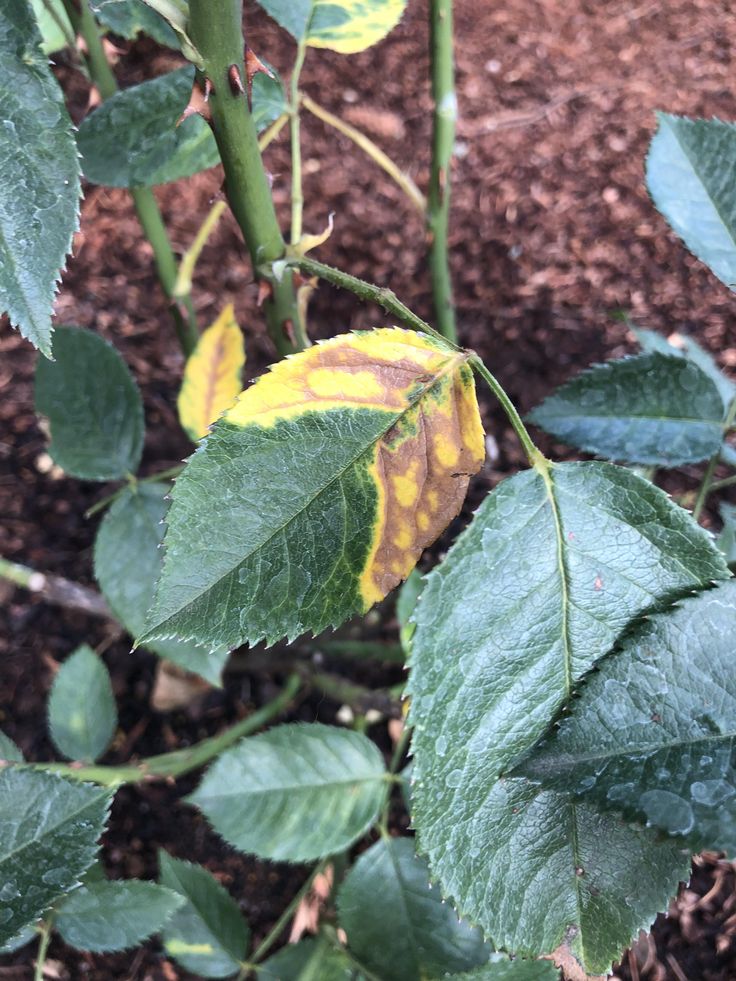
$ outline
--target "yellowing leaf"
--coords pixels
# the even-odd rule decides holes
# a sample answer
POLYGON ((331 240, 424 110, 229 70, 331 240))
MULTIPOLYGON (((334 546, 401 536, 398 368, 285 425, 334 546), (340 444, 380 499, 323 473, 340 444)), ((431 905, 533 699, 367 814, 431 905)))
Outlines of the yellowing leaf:
POLYGON ((196 442, 206 434, 209 427, 235 400, 242 388, 242 369, 245 362, 245 352, 242 332, 235 319, 232 304, 228 304, 217 319, 201 336, 194 351, 188 360, 185 368, 183 381, 177 403, 180 421, 187 434, 196 442))
POLYGON ((240 395, 236 403, 222 417, 176 483, 169 515, 164 570, 145 636, 185 636, 216 649, 267 638, 293 637, 309 629, 316 633, 374 605, 408 575, 424 549, 434 541, 461 509, 470 476, 480 468, 484 455, 484 440, 468 356, 413 331, 390 328, 339 336, 281 362, 240 395))
POLYGON ((313 0, 312 13, 307 32, 307 42, 311 47, 327 48, 345 54, 360 52, 381 40, 398 24, 406 5, 406 0, 313 0))

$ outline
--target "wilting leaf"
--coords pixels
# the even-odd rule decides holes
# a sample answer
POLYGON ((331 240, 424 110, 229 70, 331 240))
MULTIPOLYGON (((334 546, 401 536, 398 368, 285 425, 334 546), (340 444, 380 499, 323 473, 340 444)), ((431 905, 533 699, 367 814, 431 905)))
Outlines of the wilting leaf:
POLYGON ((67 897, 59 908, 55 926, 67 944, 81 950, 103 952, 123 950, 137 945, 154 933, 158 932, 184 900, 176 892, 155 883, 136 880, 108 881, 104 880, 87 883, 67 897))
POLYGON ((0 157, 5 163, 0 184, 0 312, 7 312, 12 324, 47 356, 51 357, 51 314, 56 285, 78 223, 78 204, 80 196, 79 165, 70 121, 60 89, 40 48, 41 39, 31 5, 23 1, 0 4, 0 102, 3 122, 0 128, 0 157))
POLYGON ((46 773, 8 768, 0 772, 0 825, 3 830, 0 849, 0 943, 10 940, 23 928, 39 917, 52 902, 79 883, 81 877, 94 861, 98 850, 97 840, 103 831, 112 795, 108 789, 69 781, 46 773))
POLYGON ((500 780, 547 732, 585 673, 608 652, 633 618, 728 575, 710 537, 661 491, 625 469, 602 463, 571 463, 522 473, 504 482, 488 496, 443 563, 431 574, 416 610, 409 685, 414 752, 413 821, 433 872, 462 915, 479 924, 495 947, 534 956, 549 953, 569 937, 572 951, 592 970, 601 970, 666 903, 686 864, 675 846, 656 847, 652 833, 618 829, 614 817, 600 818, 588 808, 567 812, 560 797, 528 788, 524 781, 500 780), (576 867, 587 869, 583 889, 575 873, 576 867), (642 874, 642 861, 658 874, 642 874))
POLYGON ((55 745, 62 754, 73 760, 93 761, 104 753, 113 737, 117 723, 117 712, 109 673, 104 663, 88 645, 82 645, 60 665, 51 690, 48 707, 50 734, 55 745))
POLYGON ((183 382, 177 401, 180 423, 192 440, 197 441, 206 435, 209 427, 235 400, 242 389, 242 369, 245 362, 245 352, 243 334, 234 316, 233 304, 228 304, 217 319, 200 337, 185 366, 183 382))
POLYGON ((99 22, 115 34, 132 41, 141 33, 145 34, 157 41, 161 45, 176 49, 180 46, 176 34, 163 18, 141 0, 93 0, 91 6, 99 22))
MULTIPOLYGON (((168 507, 169 484, 152 482, 125 489, 108 510, 98 529, 94 550, 94 572, 100 588, 115 614, 134 638, 143 628, 146 613, 152 602, 156 583, 161 573, 163 555, 160 546, 164 533, 164 520, 168 507)), ((217 685, 221 683, 221 673, 227 654, 212 654, 201 647, 172 640, 165 640, 146 645, 157 654, 217 685)))
POLYGON ((167 954, 175 959, 187 970, 199 977, 212 978, 229 977, 238 972, 246 953, 250 932, 236 902, 216 879, 203 867, 171 857, 164 852, 159 852, 161 883, 182 896, 185 902, 165 927, 162 938, 167 954))
POLYGON ((715 383, 689 359, 653 352, 594 366, 579 374, 556 391, 530 414, 530 420, 560 439, 583 450, 620 461, 672 467, 709 458, 717 453, 723 440, 723 401, 715 383))
POLYGON ((339 923, 347 935, 348 946, 360 962, 385 981, 421 981, 425 978, 444 977, 448 972, 468 969, 486 962, 490 952, 479 931, 459 921, 454 909, 443 901, 439 890, 431 888, 426 862, 415 854, 413 840, 406 838, 380 840, 360 856, 343 883, 338 896, 339 923))
POLYGON ((736 854, 736 770, 733 763, 736 738, 736 662, 733 656, 733 639, 736 632, 736 582, 732 581, 682 602, 675 610, 655 616, 625 640, 616 652, 608 656, 584 687, 552 738, 538 746, 515 772, 549 788, 572 793, 600 808, 616 810, 673 835, 684 836, 693 851, 710 850, 736 854))
POLYGON ((321 48, 326 48, 343 53, 352 53, 364 50, 384 38, 398 23, 406 6, 406 0, 259 0, 260 5, 282 26, 298 40, 305 38, 309 46, 321 48))
POLYGON ((648 188, 657 207, 692 252, 725 284, 732 289, 736 283, 736 186, 727 176, 736 169, 736 125, 715 119, 690 119, 658 112, 659 127, 651 143, 646 167, 648 188))
POLYGON ((373 825, 386 794, 385 766, 377 747, 362 734, 316 723, 282 725, 254 737, 247 738, 221 756, 208 771, 198 790, 187 799, 203 811, 217 831, 237 849, 265 858, 298 862, 309 861, 345 850, 373 825))
POLYGON ((215 425, 176 483, 169 515, 164 570, 141 643, 172 637, 195 640, 214 649, 231 649, 241 643, 321 631, 369 608, 408 575, 421 553, 460 511, 470 476, 482 464, 484 445, 472 375, 464 352, 452 352, 425 336, 396 328, 339 336, 281 362, 249 388, 215 425))

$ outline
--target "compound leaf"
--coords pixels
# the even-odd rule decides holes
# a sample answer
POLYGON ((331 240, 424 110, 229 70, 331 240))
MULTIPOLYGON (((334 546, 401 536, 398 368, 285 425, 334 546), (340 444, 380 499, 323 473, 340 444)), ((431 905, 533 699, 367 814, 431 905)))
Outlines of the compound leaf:
MULTIPOLYGON (((660 490, 622 467, 593 462, 541 466, 505 481, 483 502, 473 521, 428 580, 416 610, 409 685, 414 757, 413 820, 432 870, 463 916, 479 924, 496 947, 531 955, 551 953, 573 928, 578 957, 591 957, 589 969, 611 960, 650 913, 662 908, 683 866, 675 847, 660 863, 663 871, 639 905, 622 902, 607 886, 619 860, 604 834, 597 836, 595 814, 583 814, 589 836, 585 862, 576 860, 571 835, 575 820, 560 821, 558 800, 499 778, 521 759, 546 732, 582 676, 609 651, 630 620, 729 574, 710 537, 660 490), (600 893, 592 906, 557 901, 563 870, 544 866, 565 857, 571 899, 579 896, 574 869, 597 864, 602 871, 594 887, 600 893), (528 813, 553 824, 553 847, 536 840, 528 813), (611 909, 597 927, 587 909, 611 909), (533 886, 534 901, 523 900, 523 890, 533 886), (516 818, 514 797, 526 794, 516 818)), ((645 858, 652 835, 632 839, 631 848, 645 858)), ((621 882, 642 876, 633 860, 621 870, 621 882)))
POLYGON ((418 981, 430 977, 444 977, 447 972, 464 970, 485 963, 490 952, 479 931, 459 921, 453 908, 444 902, 438 890, 431 888, 426 862, 416 855, 413 841, 407 838, 383 838, 361 855, 345 879, 338 896, 339 923, 347 934, 348 946, 362 964, 386 981, 418 981))
POLYGON ((94 861, 98 850, 97 841, 103 831, 112 795, 109 789, 69 781, 51 774, 8 767, 0 772, 0 826, 4 829, 0 847, 0 944, 10 940, 23 928, 39 917, 58 897, 78 885, 81 877, 94 861))
POLYGON ((180 421, 184 429, 193 441, 197 441, 206 435, 210 425, 233 403, 242 389, 242 371, 245 361, 245 352, 243 334, 235 318, 233 304, 227 304, 215 322, 202 333, 194 350, 186 362, 183 380, 177 403, 180 421))
MULTIPOLYGON (((108 510, 98 529, 94 549, 94 571, 98 584, 114 613, 134 638, 142 631, 146 613, 152 602, 156 583, 161 573, 163 556, 160 544, 164 535, 164 520, 168 507, 169 485, 156 482, 138 484, 134 489, 126 489, 108 510)), ((157 654, 202 677, 214 685, 220 684, 226 653, 213 654, 201 647, 167 639, 146 645, 157 654)))
POLYGON ((283 725, 242 741, 212 764, 199 788, 187 799, 202 810, 218 833, 237 849, 269 859, 303 863, 345 850, 374 824, 386 794, 385 766, 377 747, 362 734, 315 723, 283 725))
POLYGON ((180 45, 175 32, 159 14, 141 0, 98 0, 90 4, 99 23, 115 34, 129 40, 133 40, 141 33, 148 35, 160 44, 169 48, 178 49, 180 45))
POLYGON ((294 944, 289 944, 256 968, 257 981, 364 981, 363 975, 356 971, 345 953, 331 944, 323 937, 306 939, 294 944))
POLYGON ((136 470, 141 456, 144 432, 143 408, 139 390, 119 353, 100 336, 88 330, 71 327, 57 327, 54 340, 54 362, 39 360, 36 370, 35 389, 36 411, 48 418, 51 434, 50 456, 67 474, 86 480, 113 480, 136 470))
POLYGON ((162 937, 166 953, 175 959, 187 970, 199 977, 212 978, 229 977, 238 972, 247 950, 250 932, 236 902, 216 879, 203 867, 171 857, 164 852, 159 852, 160 882, 184 898, 184 902, 164 928, 162 937))
POLYGON ((530 414, 531 421, 565 442, 591 453, 621 461, 670 467, 706 459, 717 453, 723 440, 723 400, 714 382, 690 360, 653 352, 593 366, 566 383, 530 414))
POLYGON ((343 53, 354 53, 366 49, 384 38, 398 23, 405 9, 407 0, 295 0, 259 0, 260 5, 282 26, 298 40, 304 39, 309 46, 329 49, 343 53))
POLYGON ((685 837, 693 851, 710 850, 736 854, 736 770, 733 763, 736 738, 736 667, 733 656, 733 641, 736 625, 736 582, 732 581, 685 601, 672 611, 657 615, 624 640, 618 651, 608 656, 584 687, 554 735, 534 750, 515 772, 554 790, 569 791, 600 808, 613 809, 667 833, 685 837))
POLYGON ((41 38, 31 6, 27 2, 4 3, 0 9, 0 103, 3 108, 3 124, 0 128, 0 158, 13 164, 5 167, 0 185, 0 310, 8 313, 11 323, 47 356, 51 358, 51 315, 56 285, 78 223, 78 207, 81 192, 78 161, 72 126, 58 85, 41 50, 41 38))
POLYGON ((175 892, 156 883, 136 880, 110 881, 91 881, 69 895, 58 908, 55 927, 67 944, 78 949, 94 952, 107 952, 123 950, 137 945, 159 930, 183 902, 182 897, 175 892))
POLYGON ((243 392, 236 404, 217 421, 176 482, 168 523, 164 570, 141 643, 176 636, 220 649, 312 631, 316 633, 370 607, 407 576, 422 552, 460 510, 470 477, 483 463, 484 444, 472 376, 465 353, 452 351, 420 334, 395 328, 339 336, 283 361, 243 392))
POLYGON ((88 645, 82 645, 61 664, 53 683, 48 704, 50 734, 55 745, 62 754, 73 760, 94 761, 105 752, 111 741, 117 725, 117 712, 109 673, 104 663, 88 645))
POLYGON ((724 284, 733 289, 736 282, 736 188, 729 176, 736 168, 736 125, 715 119, 691 119, 658 112, 658 129, 651 143, 646 166, 647 186, 656 206, 687 246, 724 284))

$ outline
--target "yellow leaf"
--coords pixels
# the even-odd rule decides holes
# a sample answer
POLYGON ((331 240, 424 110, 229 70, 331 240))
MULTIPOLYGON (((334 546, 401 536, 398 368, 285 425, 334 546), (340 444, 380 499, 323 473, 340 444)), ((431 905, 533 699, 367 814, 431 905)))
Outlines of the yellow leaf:
POLYGON ((326 48, 346 54, 362 51, 384 38, 398 23, 406 6, 406 0, 313 0, 313 11, 307 33, 307 43, 313 47, 326 48))
POLYGON ((180 421, 187 434, 195 441, 206 435, 209 426, 228 408, 232 405, 242 388, 242 369, 245 362, 245 352, 242 332, 234 317, 233 304, 228 304, 217 319, 201 336, 194 351, 186 363, 183 381, 177 403, 180 421))

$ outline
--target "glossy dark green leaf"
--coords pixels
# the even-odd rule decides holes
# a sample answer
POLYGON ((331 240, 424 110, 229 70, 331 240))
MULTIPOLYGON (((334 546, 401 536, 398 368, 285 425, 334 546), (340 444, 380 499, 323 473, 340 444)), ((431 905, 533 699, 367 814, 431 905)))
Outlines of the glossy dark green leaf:
POLYGON ((98 22, 118 36, 132 40, 142 33, 154 39, 161 45, 176 49, 180 46, 175 32, 159 14, 141 0, 93 0, 91 6, 98 22))
POLYGON ((182 897, 175 892, 155 883, 133 879, 120 881, 96 881, 86 884, 69 895, 59 907, 54 925, 66 943, 78 949, 94 952, 106 952, 124 950, 137 945, 161 929, 174 912, 183 902, 182 897))
POLYGON ((254 737, 247 738, 221 756, 208 771, 199 788, 187 799, 202 810, 217 832, 237 849, 265 858, 305 863, 344 850, 366 833, 378 817, 387 789, 383 759, 376 746, 362 734, 316 723, 282 725, 254 737))
POLYGON ((4 168, 0 188, 0 312, 7 312, 12 324, 47 356, 51 357, 51 314, 57 283, 77 227, 80 194, 79 165, 70 119, 64 104, 63 96, 40 47, 41 38, 30 3, 13 2, 0 5, 0 102, 2 117, 0 128, 0 159, 13 164, 4 168))
POLYGON ((560 973, 550 961, 539 961, 518 959, 512 960, 503 954, 493 953, 488 964, 466 972, 446 977, 446 981, 559 981, 560 973))
POLYGON ((595 806, 620 812, 672 835, 684 836, 693 851, 710 850, 736 854, 736 661, 733 656, 733 639, 736 634, 736 582, 732 581, 682 602, 674 610, 654 616, 625 640, 617 651, 607 657, 582 690, 554 736, 537 747, 515 771, 550 789, 572 793, 595 806))
POLYGON ((360 963, 386 981, 416 981, 472 968, 488 960, 490 952, 479 931, 459 921, 453 908, 443 901, 439 890, 431 888, 426 862, 416 856, 413 839, 405 838, 383 838, 361 855, 345 879, 338 896, 339 924, 346 932, 349 947, 360 963))
POLYGON ((14 741, 3 732, 0 731, 0 760, 11 762, 23 762, 23 755, 21 751, 14 741))
POLYGON ((303 940, 295 944, 288 944, 258 967, 256 972, 258 981, 366 981, 352 964, 344 952, 332 945, 322 937, 303 940))
POLYGON ((736 125, 715 119, 692 119, 658 112, 658 129, 651 143, 646 166, 647 186, 656 206, 692 252, 709 267, 720 280, 732 289, 736 283, 736 187, 728 175, 736 169, 736 125))
POLYGON ((39 360, 36 370, 35 397, 37 412, 48 418, 51 435, 50 453, 56 463, 69 475, 88 480, 112 480, 136 470, 141 456, 144 432, 143 410, 140 393, 122 358, 112 346, 92 331, 71 327, 58 327, 54 339, 54 362, 39 360))
POLYGON ((706 459, 717 453, 723 440, 723 402, 715 383, 689 359, 653 352, 593 366, 561 387, 530 414, 530 420, 563 441, 591 453, 621 461, 670 467, 706 459))
POLYGON ((217 880, 204 867, 171 857, 164 852, 159 852, 160 882, 181 896, 185 901, 164 928, 162 938, 166 952, 187 970, 199 977, 210 978, 229 977, 238 972, 247 950, 250 932, 236 902, 217 880))
POLYGON ((117 725, 117 712, 109 673, 102 659, 87 645, 82 645, 60 665, 51 689, 48 706, 49 726, 52 740, 59 751, 72 760, 93 761, 102 755, 109 746, 117 725))
MULTIPOLYGON (((428 580, 417 608, 409 684, 414 758, 413 821, 433 872, 462 915, 479 924, 495 947, 534 956, 551 952, 575 928, 574 949, 592 970, 606 966, 658 909, 664 909, 683 865, 675 847, 651 859, 659 872, 635 901, 640 874, 633 857, 616 872, 620 858, 599 832, 604 825, 620 838, 619 851, 633 833, 616 831, 615 819, 560 817, 560 802, 551 794, 535 800, 523 783, 497 781, 543 737, 585 673, 610 650, 631 620, 728 574, 709 536, 660 490, 623 468, 596 462, 549 465, 549 472, 526 471, 502 483, 482 504, 473 521, 428 580), (589 903, 576 886, 575 867, 598 867, 589 903), (586 829, 585 862, 572 840, 577 819, 586 829), (549 845, 540 830, 550 824, 549 845)), ((645 861, 653 836, 637 832, 629 844, 638 861, 645 861)))
MULTIPOLYGON (((84 119, 77 135, 84 176, 93 183, 130 188, 162 184, 193 175, 219 163, 219 154, 209 125, 196 114, 177 124, 189 100, 194 78, 194 68, 184 67, 117 93, 84 119)), ((258 73, 253 84, 253 117, 259 131, 265 129, 286 108, 281 80, 258 73)))
POLYGON ((38 918, 58 897, 75 887, 96 858, 99 837, 103 831, 112 795, 109 789, 70 781, 46 773, 11 768, 0 771, 0 826, 3 830, 0 847, 0 944, 9 941, 22 929, 38 918))
MULTIPOLYGON (((101 590, 115 614, 134 638, 143 630, 146 612, 152 602, 156 583, 161 573, 163 555, 160 545, 164 535, 164 519, 168 506, 169 485, 152 481, 124 491, 108 510, 100 525, 95 541, 94 556, 95 575, 101 590)), ((170 640, 154 642, 148 646, 156 653, 185 669, 200 675, 213 684, 220 685, 222 669, 228 652, 214 654, 193 644, 170 640)))
POLYGON ((718 545, 725 557, 727 563, 730 565, 736 562, 736 506, 724 503, 721 503, 719 510, 723 526, 722 530, 718 538, 718 545))

